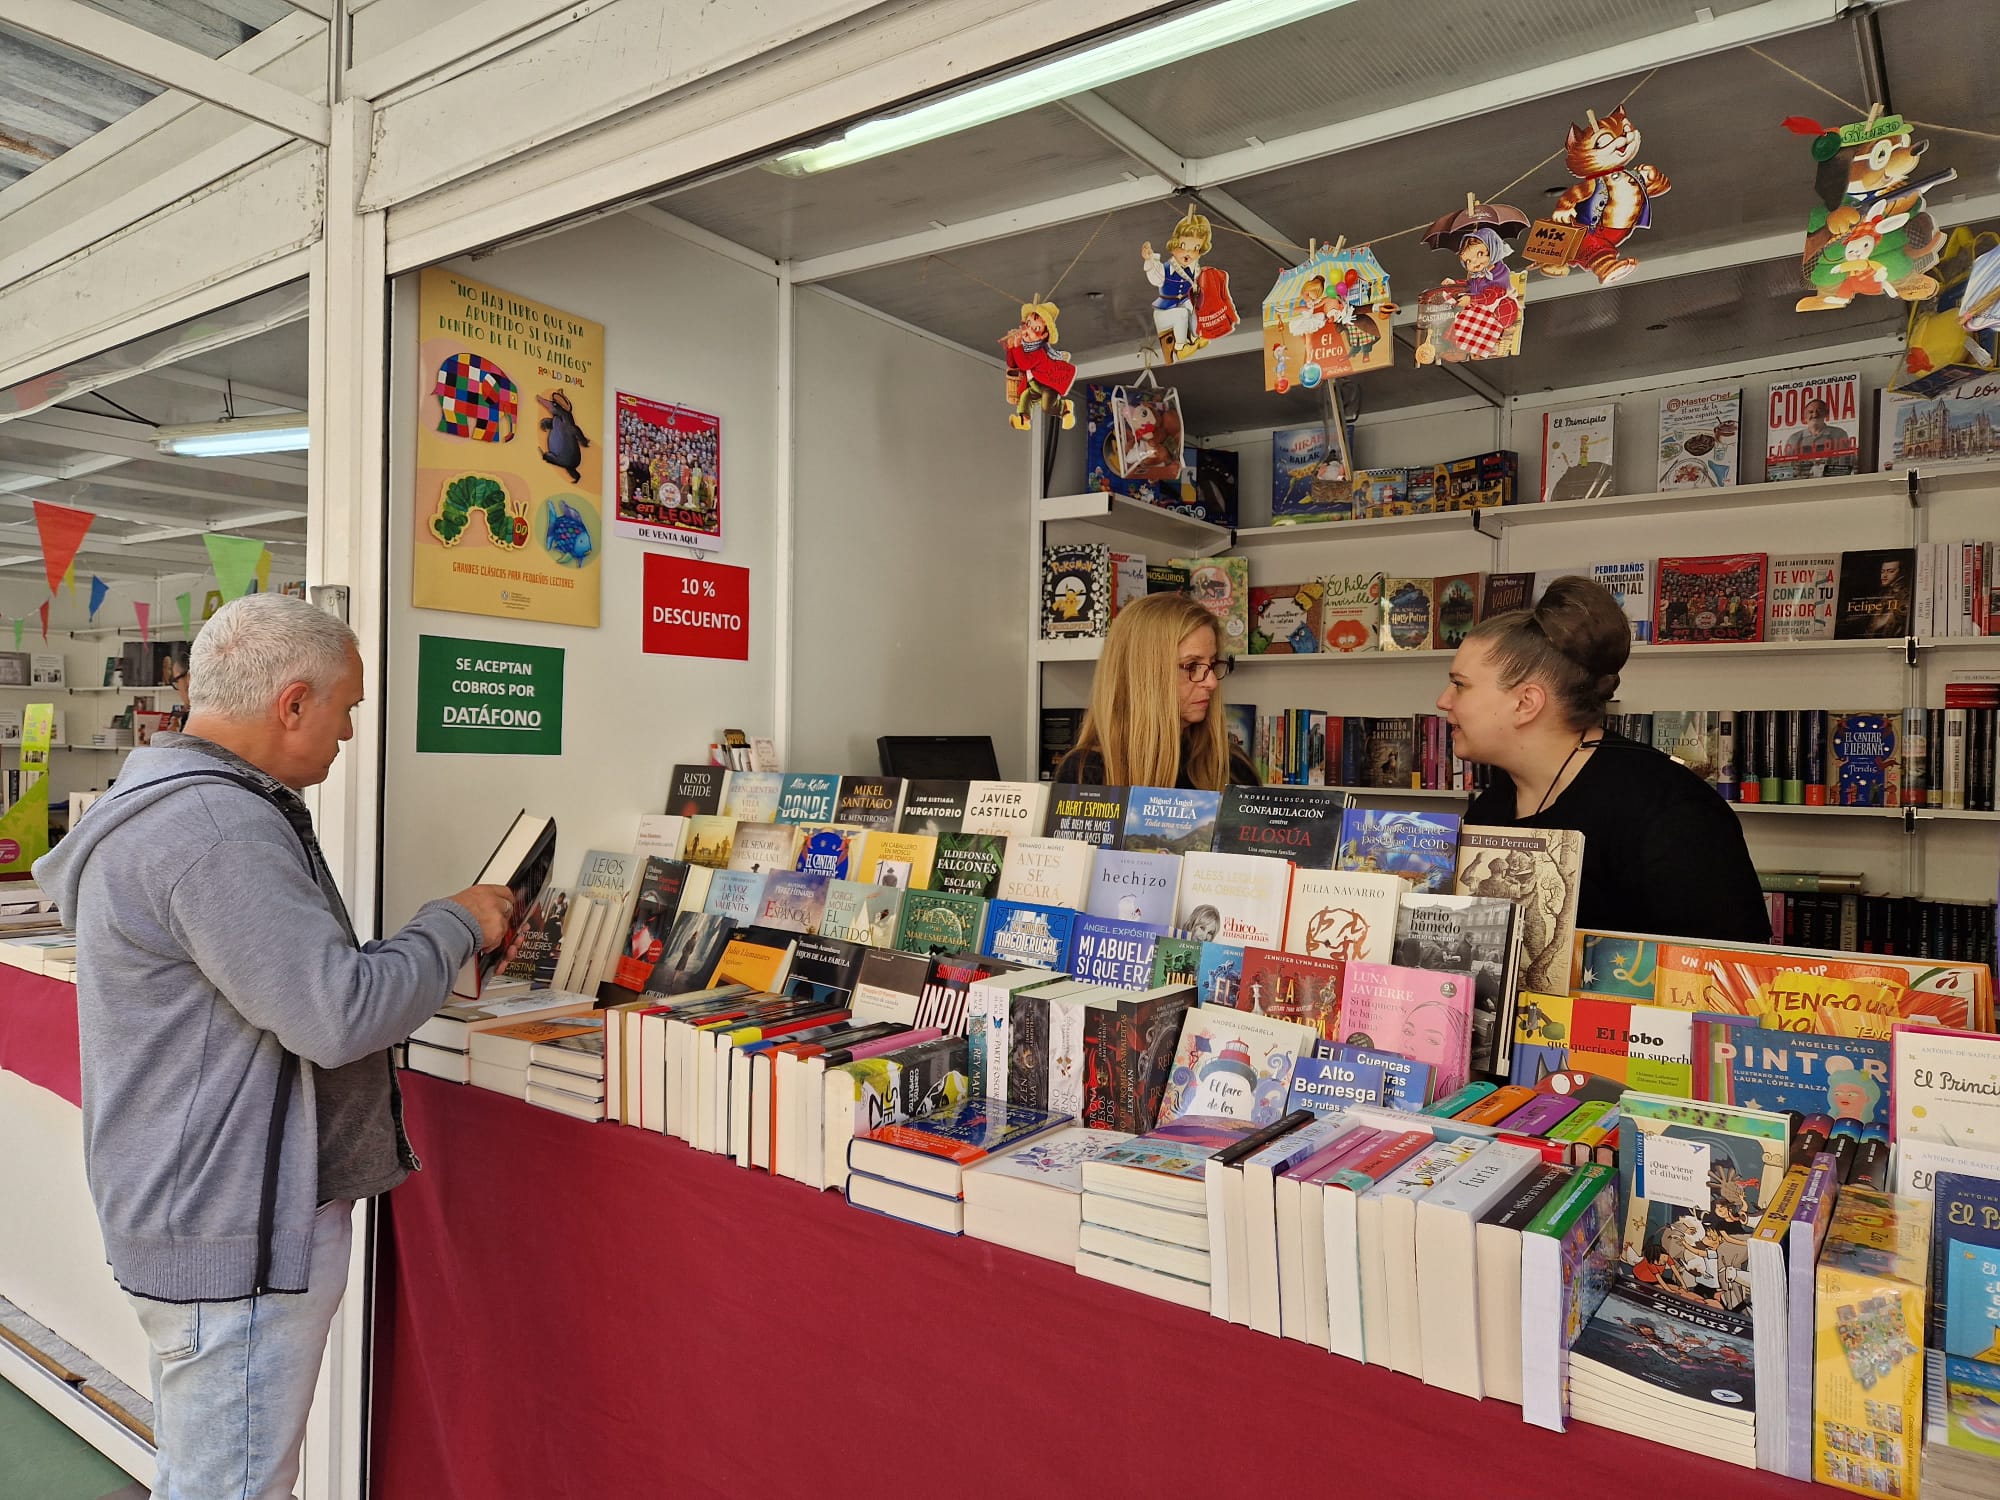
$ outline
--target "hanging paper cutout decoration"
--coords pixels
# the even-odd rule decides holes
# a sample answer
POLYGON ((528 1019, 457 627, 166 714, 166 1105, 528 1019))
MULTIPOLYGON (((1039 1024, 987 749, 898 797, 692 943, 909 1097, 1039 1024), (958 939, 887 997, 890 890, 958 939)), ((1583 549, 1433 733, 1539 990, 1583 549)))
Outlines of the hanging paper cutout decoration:
POLYGON ((272 552, 267 545, 259 555, 256 568, 256 576, 257 592, 262 593, 268 592, 270 573, 273 561, 272 552))
POLYGON ((150 603, 134 601, 134 609, 142 639, 142 643, 150 645, 150 603))
POLYGON ((74 598, 76 593, 74 560, 73 559, 65 569, 62 580, 62 587, 74 598))
POLYGON ((182 593, 176 597, 175 602, 179 616, 182 637, 191 635, 192 619, 192 599, 190 593, 182 593))
POLYGON ((90 620, 94 622, 94 618, 108 594, 108 585, 100 578, 93 575, 90 582, 90 591, 88 608, 90 620))
POLYGON ((1423 236, 1426 245, 1456 254, 1463 274, 1421 293, 1418 304, 1418 341, 1414 356, 1419 365, 1463 362, 1511 356, 1520 353, 1526 296, 1526 276, 1506 265, 1513 252, 1510 242, 1529 228, 1526 215, 1506 204, 1481 203, 1468 193, 1466 208, 1440 217, 1423 236))
POLYGON ((1009 424, 1020 430, 1030 427, 1029 406, 1038 403, 1046 414, 1059 415, 1062 428, 1073 428, 1075 420, 1073 405, 1067 394, 1077 375, 1073 361, 1056 347, 1058 307, 1050 302, 1022 304, 1019 323, 1000 340, 1005 350, 1006 400, 1013 409, 1009 424))
POLYGON ((1812 153, 1816 165, 1815 188, 1819 201, 1810 214, 1802 265, 1803 281, 1813 291, 1794 305, 1799 312, 1844 307, 1857 296, 1878 295, 1921 302, 1941 290, 1938 281, 1925 273, 1938 263, 1946 238, 1925 208, 1924 193, 1956 178, 1951 169, 1916 178, 1928 142, 1918 142, 1902 117, 1871 112, 1869 118, 1831 130, 1797 116, 1784 121, 1792 132, 1813 136, 1812 153))
POLYGON ((1577 183, 1561 195, 1549 219, 1537 221, 1522 256, 1546 274, 1561 277, 1577 266, 1592 272, 1602 285, 1618 281, 1637 268, 1638 262, 1625 252, 1632 232, 1650 226, 1652 200, 1669 192, 1672 183, 1655 166, 1637 161, 1642 137, 1621 106, 1602 119, 1586 110, 1588 126, 1570 125, 1564 144, 1564 163, 1577 183))
POLYGON ((2000 245, 1979 254, 1971 266, 1959 310, 1959 320, 1968 333, 1979 334, 2000 331, 2000 245))
POLYGON ((1170 364, 1180 353, 1196 350, 1234 330, 1239 320, 1230 292, 1228 273, 1218 268, 1204 268, 1200 262, 1212 247, 1212 227, 1204 215, 1191 209, 1171 231, 1164 260, 1147 241, 1141 249, 1143 271, 1156 292, 1152 313, 1154 328, 1164 356, 1170 364))
POLYGON ((35 500, 33 509, 43 552, 46 577, 51 594, 56 591, 95 518, 92 513, 35 500))
POLYGON ((1110 400, 1118 472, 1130 480, 1178 484, 1183 472, 1185 427, 1178 392, 1170 387, 1160 387, 1147 367, 1134 385, 1114 387, 1110 400))
MULTIPOLYGON (((2000 255, 2000 237, 1989 232, 1976 235, 1964 225, 1949 232, 1942 256, 1932 276, 1941 289, 1934 295, 1910 306, 1902 366, 1890 382, 1890 389, 1920 395, 1940 394, 1966 377, 1994 370, 2000 347, 2000 319, 1989 306, 1984 327, 1970 327, 1965 320, 1973 277, 1980 264, 1979 253, 1984 248, 1987 256, 2000 255)), ((2000 303, 2000 289, 1989 283, 1984 295, 2000 303)))
POLYGON ((265 544, 261 540, 208 533, 203 538, 225 602, 233 601, 247 593, 255 577, 259 559, 265 550, 265 544))
POLYGON ((44 601, 38 606, 42 640, 46 645, 48 638, 49 614, 49 601, 44 601))
POLYGON ((1390 298, 1389 279, 1371 249, 1344 250, 1344 238, 1330 247, 1311 246, 1306 260, 1280 274, 1263 304, 1265 390, 1283 393, 1295 385, 1312 390, 1324 380, 1390 367, 1394 356, 1390 327, 1396 308, 1390 298))
POLYGON ((494 363, 473 353, 458 353, 441 362, 433 393, 440 402, 439 432, 486 442, 505 442, 514 439, 518 415, 519 392, 513 381, 494 363))

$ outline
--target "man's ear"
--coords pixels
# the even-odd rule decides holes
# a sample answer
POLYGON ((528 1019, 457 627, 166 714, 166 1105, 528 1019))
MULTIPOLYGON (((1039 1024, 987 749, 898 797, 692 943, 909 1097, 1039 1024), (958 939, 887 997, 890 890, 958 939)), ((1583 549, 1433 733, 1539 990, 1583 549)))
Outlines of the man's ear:
POLYGON ((297 726, 302 719, 303 709, 311 694, 311 685, 305 682, 299 681, 288 684, 280 693, 277 700, 277 708, 281 727, 289 729, 297 726))

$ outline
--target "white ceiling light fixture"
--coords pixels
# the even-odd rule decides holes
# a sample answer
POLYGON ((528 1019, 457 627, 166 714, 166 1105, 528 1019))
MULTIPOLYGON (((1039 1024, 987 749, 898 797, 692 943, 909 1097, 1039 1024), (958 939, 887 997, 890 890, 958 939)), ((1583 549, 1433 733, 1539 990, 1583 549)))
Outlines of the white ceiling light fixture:
POLYGON ((213 423, 159 426, 156 430, 157 444, 163 453, 192 457, 232 457, 306 450, 309 446, 309 428, 304 414, 291 414, 235 418, 213 423))
POLYGON ((1347 5, 1353 0, 1225 0, 895 115, 860 122, 832 141, 790 152, 764 164, 767 170, 790 176, 806 176, 861 162, 1009 117, 1225 46, 1347 5))

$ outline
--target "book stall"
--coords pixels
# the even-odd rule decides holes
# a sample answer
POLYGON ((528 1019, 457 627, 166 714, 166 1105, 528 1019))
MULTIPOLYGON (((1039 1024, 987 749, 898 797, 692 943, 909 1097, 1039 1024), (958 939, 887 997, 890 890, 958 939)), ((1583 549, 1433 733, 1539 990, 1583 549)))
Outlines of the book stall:
MULTIPOLYGON (((378 363, 357 389, 380 400, 380 490, 354 502, 380 600, 356 604, 374 704, 319 817, 363 844, 356 916, 383 934, 472 877, 516 892, 516 925, 394 1054, 420 1171, 368 1211, 370 1258, 343 1311, 374 1496, 864 1493, 881 1451, 910 1450, 973 1496, 1342 1484, 1388 1495, 1806 1494, 1798 1486, 1921 1500, 2000 1494, 2000 507, 2000 110, 1954 60, 2000 49, 2000 17, 1971 0, 1918 0, 1850 15, 1829 0, 1512 15, 1462 59, 1456 18, 1370 0, 1222 1, 1135 18, 937 94, 928 74, 888 113, 612 195, 593 179, 549 183, 545 223, 516 203, 480 244, 438 228, 450 197, 390 224, 378 363), (1467 632, 1578 575, 1611 591, 1632 633, 1604 727, 1687 766, 1742 828, 1770 922, 1768 943, 1591 926, 1583 833, 1468 817, 1493 770, 1463 757, 1438 698, 1467 632), (1230 747, 1259 779, 1217 791, 1062 780, 1119 613, 1155 593, 1187 594, 1213 619, 1230 747)), ((1 939, 0 1070, 74 1105, 73 955, 46 936, 1 939)))

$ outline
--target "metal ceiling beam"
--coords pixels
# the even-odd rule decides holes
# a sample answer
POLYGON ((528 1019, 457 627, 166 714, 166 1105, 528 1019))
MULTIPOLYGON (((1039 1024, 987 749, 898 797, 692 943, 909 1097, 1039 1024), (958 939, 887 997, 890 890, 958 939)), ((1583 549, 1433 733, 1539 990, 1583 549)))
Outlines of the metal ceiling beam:
MULTIPOLYGON (((267 525, 305 518, 308 512, 301 508, 271 510, 215 520, 202 524, 167 527, 114 539, 119 546, 129 547, 188 537, 267 525)), ((303 539, 297 541, 262 539, 269 545, 307 545, 303 539)))
POLYGON ((276 463, 267 458, 194 458, 161 452, 154 438, 134 436, 148 426, 50 407, 31 417, 0 423, 0 436, 21 438, 26 441, 63 447, 78 451, 114 455, 291 485, 303 485, 306 476, 302 465, 276 463))
POLYGON ((322 21, 331 21, 334 16, 334 0, 285 0, 293 9, 302 11, 322 21))
POLYGON ((232 393, 236 398, 289 411, 305 411, 309 404, 307 396, 277 390, 169 365, 142 371, 132 378, 147 378, 221 394, 232 393))
MULTIPOLYGON (((145 526, 156 526, 179 523, 186 519, 186 510, 109 507, 91 504, 86 506, 73 506, 69 508, 86 509, 92 514, 110 520, 145 526)), ((29 509, 39 497, 11 491, 0 495, 0 507, 12 509, 29 509)), ((47 503, 70 505, 67 500, 55 500, 47 503)))
MULTIPOLYGON (((150 478, 92 472, 85 478, 70 479, 62 482, 79 484, 86 493, 95 486, 154 495, 181 497, 240 505, 275 505, 287 503, 288 497, 281 495, 253 494, 207 486, 162 483, 150 478)), ((0 463, 0 474, 34 475, 28 484, 49 482, 41 467, 0 463)), ((20 489, 27 486, 16 484, 6 488, 20 489)), ((303 486, 288 486, 296 491, 303 486)))
POLYGON ((0 495, 35 487, 44 483, 76 480, 133 461, 122 456, 96 454, 83 456, 61 464, 48 466, 49 472, 36 468, 0 463, 0 495))
POLYGON ((71 0, 7 0, 6 17, 8 24, 323 147, 330 140, 331 120, 329 109, 262 79, 71 0))

